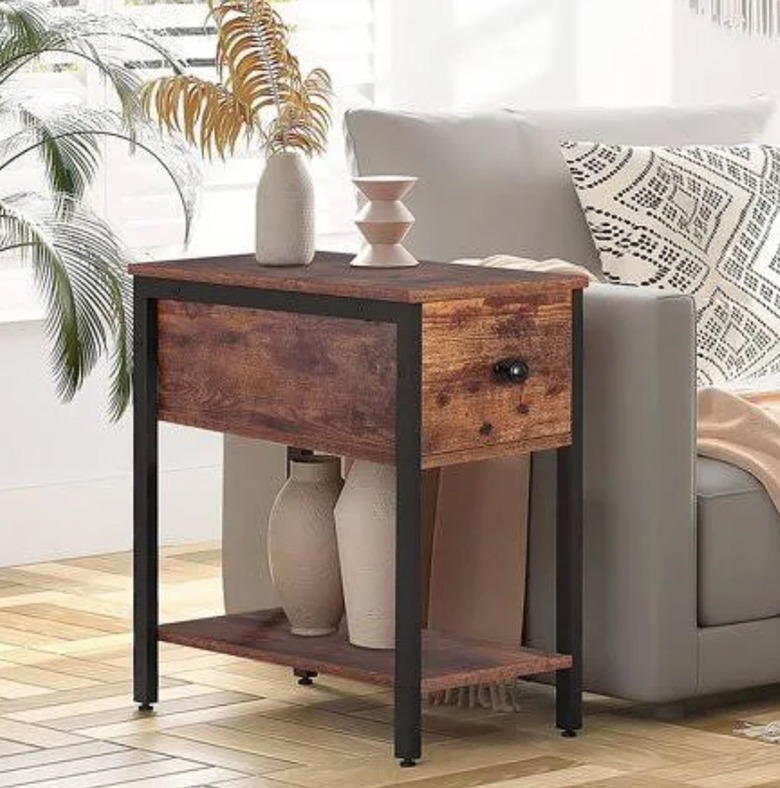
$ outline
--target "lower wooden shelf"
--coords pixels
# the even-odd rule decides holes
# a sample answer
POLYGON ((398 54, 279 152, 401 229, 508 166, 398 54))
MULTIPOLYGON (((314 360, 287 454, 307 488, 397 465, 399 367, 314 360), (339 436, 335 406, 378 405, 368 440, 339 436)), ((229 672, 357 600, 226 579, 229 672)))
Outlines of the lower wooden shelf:
MULTIPOLYGON (((344 631, 326 636, 309 638, 292 635, 285 614, 279 609, 167 624, 159 627, 159 639, 168 642, 342 677, 383 686, 392 686, 394 674, 394 652, 359 648, 349 644, 344 631)), ((509 648, 483 642, 466 640, 427 630, 423 633, 423 693, 481 683, 508 681, 518 677, 546 673, 571 667, 572 659, 569 655, 551 654, 524 648, 509 648)))

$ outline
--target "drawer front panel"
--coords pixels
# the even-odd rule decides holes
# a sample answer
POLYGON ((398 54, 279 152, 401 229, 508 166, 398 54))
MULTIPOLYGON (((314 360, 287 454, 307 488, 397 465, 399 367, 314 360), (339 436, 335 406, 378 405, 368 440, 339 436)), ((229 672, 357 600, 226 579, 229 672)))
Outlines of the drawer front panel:
POLYGON ((395 418, 396 330, 394 324, 162 300, 158 306, 159 356, 159 410, 163 420, 315 449, 387 462, 393 462, 395 418))
POLYGON ((497 298, 455 301, 425 304, 423 310, 423 449, 426 465, 443 464, 448 461, 462 461, 497 455, 494 449, 503 446, 521 451, 565 445, 569 442, 571 428, 572 303, 570 291, 532 295, 521 300, 497 298))

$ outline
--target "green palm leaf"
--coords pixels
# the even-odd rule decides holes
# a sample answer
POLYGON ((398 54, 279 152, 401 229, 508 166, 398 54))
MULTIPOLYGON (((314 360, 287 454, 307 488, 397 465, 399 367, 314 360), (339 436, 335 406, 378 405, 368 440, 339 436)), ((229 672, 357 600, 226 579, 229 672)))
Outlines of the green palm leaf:
POLYGON ((156 36, 134 24, 131 20, 118 16, 107 17, 91 14, 79 8, 68 8, 66 14, 58 13, 57 8, 32 0, 5 2, 0 1, 0 84, 6 82, 22 69, 48 53, 56 53, 86 61, 94 66, 112 87, 121 104, 126 119, 133 120, 140 112, 139 91, 142 81, 133 69, 128 68, 125 58, 117 57, 111 43, 121 40, 141 45, 156 53, 177 73, 184 69, 183 61, 156 36))
POLYGON ((61 198, 49 201, 36 194, 22 193, 0 199, 0 251, 14 251, 32 266, 37 286, 45 301, 48 333, 52 342, 51 361, 60 396, 65 400, 71 399, 102 355, 111 357, 109 412, 114 420, 123 413, 129 402, 131 390, 131 348, 129 318, 129 280, 125 272, 129 256, 108 224, 90 209, 68 198, 61 198), (72 202, 69 206, 59 205, 64 200, 72 202))
MULTIPOLYGON (((184 212, 185 242, 189 239, 201 181, 200 172, 181 139, 174 136, 161 136, 152 122, 138 118, 134 123, 132 136, 128 135, 123 117, 112 110, 99 110, 77 105, 56 108, 47 112, 39 111, 35 113, 24 107, 17 111, 23 125, 17 132, 0 141, 0 174, 18 159, 37 154, 41 159, 53 192, 78 199, 93 179, 100 163, 98 139, 111 138, 130 144, 132 152, 140 151, 152 157, 166 172, 175 188, 184 212)), ((72 203, 65 201, 61 204, 66 208, 72 203)))
POLYGON ((171 178, 185 212, 185 240, 189 237, 200 181, 198 169, 180 137, 162 135, 141 113, 139 76, 126 51, 116 44, 142 45, 154 51, 178 74, 183 63, 153 34, 120 17, 97 16, 70 7, 64 12, 46 0, 0 0, 0 176, 20 161, 37 161, 49 187, 46 194, 21 193, 0 197, 0 250, 30 264, 46 306, 47 328, 51 341, 51 362, 59 393, 64 400, 70 400, 102 357, 108 358, 110 379, 109 414, 119 419, 130 401, 132 357, 130 280, 125 271, 129 256, 109 224, 82 201, 99 170, 102 139, 115 139, 130 145, 130 152, 151 156, 171 178), (97 70, 107 81, 118 98, 122 111, 97 110, 82 106, 49 108, 14 89, 14 78, 22 69, 51 54, 80 59, 97 70))
MULTIPOLYGON (((91 127, 99 128, 104 125, 102 117, 83 107, 59 108, 55 111, 42 108, 25 96, 13 93, 0 98, 0 122, 5 122, 17 130, 0 141, 0 168, 30 152, 38 152, 48 182, 53 192, 80 199, 94 180, 100 165, 100 149, 97 135, 88 133, 72 135, 71 132, 91 127)), ((112 117, 111 126, 116 125, 112 117)))
POLYGON ((18 52, 27 51, 46 34, 48 28, 52 21, 52 14, 50 6, 31 0, 15 0, 11 2, 0 0, 0 31, 2 35, 2 42, 0 48, 4 60, 15 56, 18 52))

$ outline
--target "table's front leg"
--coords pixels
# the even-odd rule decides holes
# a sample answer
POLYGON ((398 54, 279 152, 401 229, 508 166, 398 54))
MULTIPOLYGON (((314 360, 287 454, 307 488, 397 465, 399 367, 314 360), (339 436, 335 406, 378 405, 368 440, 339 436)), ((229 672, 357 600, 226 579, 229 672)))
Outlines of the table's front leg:
POLYGON ((158 699, 159 672, 158 663, 158 435, 157 408, 157 301, 144 296, 137 280, 134 286, 134 371, 133 375, 134 395, 134 547, 133 551, 134 671, 134 699, 142 711, 148 711, 158 699))
POLYGON ((395 675, 395 754, 404 767, 414 766, 417 759, 421 757, 421 678, 422 674, 421 613, 421 395, 422 346, 421 310, 419 306, 403 307, 403 315, 397 325, 396 437, 396 454, 397 509, 395 617, 396 622, 395 675))
POLYGON ((565 736, 574 736, 582 726, 582 596, 583 574, 583 339, 582 291, 573 291, 572 324, 572 366, 571 445, 558 450, 556 552, 556 651, 572 655, 573 667, 557 672, 556 693, 556 724, 565 736))

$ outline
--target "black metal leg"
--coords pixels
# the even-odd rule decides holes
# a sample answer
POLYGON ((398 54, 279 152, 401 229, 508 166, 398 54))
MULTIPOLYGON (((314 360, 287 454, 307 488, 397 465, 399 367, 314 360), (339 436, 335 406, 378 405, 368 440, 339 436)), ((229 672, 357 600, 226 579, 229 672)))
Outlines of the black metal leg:
POLYGON ((582 726, 582 562, 583 438, 583 352, 582 291, 574 291, 573 296, 573 320, 572 445, 558 450, 556 553, 556 648, 558 652, 573 655, 573 668, 557 672, 556 691, 556 724, 565 736, 574 736, 582 726))
POLYGON ((157 701, 159 680, 157 631, 158 623, 158 438, 157 413, 157 302, 142 295, 136 282, 134 292, 134 550, 133 556, 134 616, 134 698, 142 711, 149 711, 157 701))
POLYGON ((396 453, 397 513, 395 614, 396 618, 395 677, 395 755, 404 767, 414 766, 421 755, 421 576, 421 372, 422 362, 421 311, 419 306, 410 306, 408 313, 397 325, 396 453))
POLYGON ((290 474, 290 466, 292 461, 299 461, 312 456, 314 454, 313 450, 302 448, 287 446, 286 469, 287 478, 290 474))

